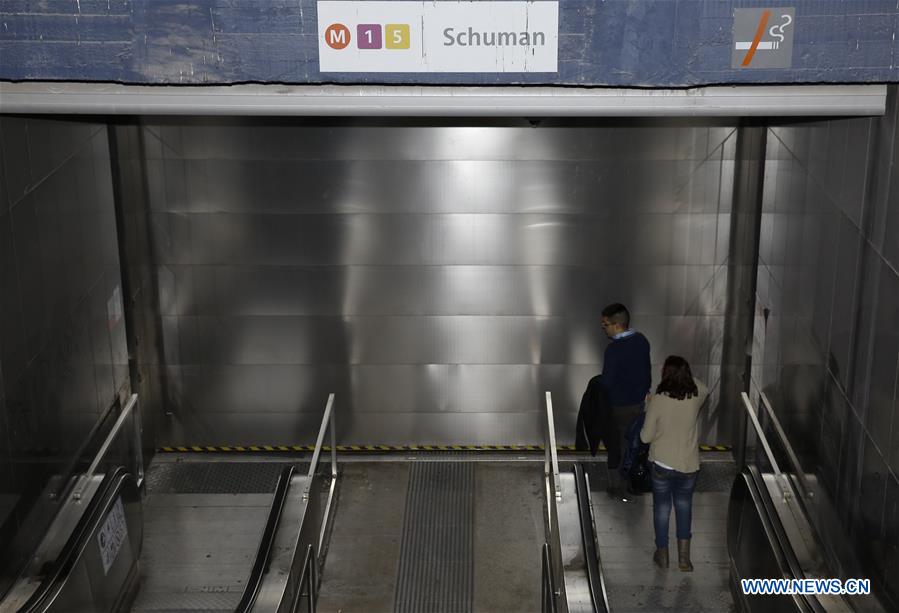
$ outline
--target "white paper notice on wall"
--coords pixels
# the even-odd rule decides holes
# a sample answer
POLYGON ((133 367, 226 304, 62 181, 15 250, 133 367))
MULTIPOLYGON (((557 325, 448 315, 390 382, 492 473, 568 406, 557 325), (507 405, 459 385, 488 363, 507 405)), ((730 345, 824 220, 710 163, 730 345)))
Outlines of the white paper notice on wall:
POLYGON ((317 2, 320 72, 387 72, 406 73, 427 72, 494 73, 558 72, 558 1, 517 1, 483 2, 443 0, 426 2, 402 1, 323 1, 317 2))
POLYGON ((108 514, 97 536, 97 541, 99 548, 105 576, 107 574, 128 535, 126 520, 121 499, 118 498, 108 514))

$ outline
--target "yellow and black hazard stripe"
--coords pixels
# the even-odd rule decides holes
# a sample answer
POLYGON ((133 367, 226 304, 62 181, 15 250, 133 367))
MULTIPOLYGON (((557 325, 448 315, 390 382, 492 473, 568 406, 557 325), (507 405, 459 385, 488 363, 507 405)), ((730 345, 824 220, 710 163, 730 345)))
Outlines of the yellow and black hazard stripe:
MULTIPOLYGON (((337 452, 438 452, 461 451, 500 452, 541 452, 545 449, 543 445, 337 445, 337 452)), ((241 453, 254 452, 309 452, 315 449, 315 445, 233 445, 229 446, 211 445, 187 445, 183 446, 162 446, 157 451, 166 453, 209 452, 241 453)), ((730 447, 722 445, 700 445, 700 451, 706 452, 723 451, 729 451, 730 447)), ((560 445, 556 448, 561 451, 575 451, 575 445, 560 445)), ((330 446, 323 446, 321 450, 331 452, 330 446)), ((605 446, 600 446, 601 451, 605 450, 605 446)))
POLYGON ((731 447, 724 445, 711 445, 701 444, 699 447, 700 451, 707 452, 723 452, 730 451, 731 447))

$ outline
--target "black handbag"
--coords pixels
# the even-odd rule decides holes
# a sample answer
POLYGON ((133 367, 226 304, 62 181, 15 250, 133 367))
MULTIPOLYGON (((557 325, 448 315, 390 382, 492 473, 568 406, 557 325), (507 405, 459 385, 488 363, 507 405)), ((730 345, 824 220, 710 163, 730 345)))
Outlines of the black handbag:
POLYGON ((650 492, 652 488, 651 463, 648 458, 649 452, 649 444, 641 444, 634 462, 632 465, 628 475, 629 479, 629 488, 632 493, 642 494, 650 492))

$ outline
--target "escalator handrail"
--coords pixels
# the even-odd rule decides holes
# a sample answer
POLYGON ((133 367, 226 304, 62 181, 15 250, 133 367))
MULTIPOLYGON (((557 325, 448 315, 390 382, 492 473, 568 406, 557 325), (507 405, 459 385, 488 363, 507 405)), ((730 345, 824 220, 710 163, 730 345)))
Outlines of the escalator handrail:
POLYGON ((551 558, 549 550, 549 544, 544 542, 542 549, 542 596, 541 609, 542 613, 556 613, 557 609, 556 602, 556 597, 555 582, 553 574, 551 558))
POLYGON ((241 599, 236 608, 234 613, 244 613, 251 610, 255 602, 262 584, 263 576, 268 570, 276 533, 284 507, 294 469, 294 465, 283 467, 278 480, 273 500, 262 536, 248 580, 241 599))
POLYGON ((87 540, 94 531, 99 522, 103 520, 108 508, 119 494, 124 481, 130 474, 121 466, 107 473, 65 545, 53 563, 51 570, 42 581, 38 589, 19 610, 18 613, 38 613, 48 607, 65 584, 87 540))
POLYGON ((807 515, 811 518, 810 510, 814 495, 807 479, 806 474, 773 409, 772 405, 764 392, 759 388, 760 406, 764 408, 779 442, 785 452, 792 467, 795 480, 794 489, 799 501, 807 515))
POLYGON ((317 575, 316 570, 317 560, 313 545, 309 544, 307 547, 298 584, 298 588, 294 605, 292 610, 296 611, 300 600, 305 596, 307 599, 307 613, 315 613, 317 597, 317 575), (306 588, 305 594, 303 588, 304 584, 306 588))
MULTIPOLYGON (((61 474, 60 485, 56 491, 51 494, 51 498, 60 499, 69 494, 76 484, 76 480, 72 478, 78 473, 79 464, 83 462, 85 452, 95 444, 98 436, 108 423, 110 418, 116 413, 116 409, 122 409, 118 396, 115 401, 106 408, 96 421, 80 446, 61 474)), ((109 432, 104 432, 104 442, 109 436, 109 432)), ((102 441, 98 444, 102 447, 102 441)))
MULTIPOLYGON (((769 535, 769 542, 774 549, 774 554, 783 572, 789 573, 789 578, 805 578, 801 565, 794 551, 784 530, 760 471, 757 466, 751 465, 744 468, 738 478, 744 478, 754 501, 764 529, 769 535)), ((806 605, 806 610, 818 613, 823 613, 824 609, 818 600, 809 596, 800 596, 800 601, 806 605)))
POLYGON ((593 607, 597 613, 609 613, 609 606, 594 533, 595 527, 590 507, 589 488, 583 468, 580 464, 576 463, 574 467, 576 491, 583 549, 593 607))

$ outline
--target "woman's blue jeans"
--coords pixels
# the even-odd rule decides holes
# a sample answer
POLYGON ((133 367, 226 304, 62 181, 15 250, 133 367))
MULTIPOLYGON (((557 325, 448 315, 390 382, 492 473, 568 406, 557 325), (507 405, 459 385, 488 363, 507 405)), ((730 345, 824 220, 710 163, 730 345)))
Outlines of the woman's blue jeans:
POLYGON ((656 540, 656 546, 662 548, 668 547, 669 521, 672 504, 672 500, 675 508, 677 539, 691 539, 692 505, 692 500, 698 472, 684 473, 674 470, 664 469, 653 462, 652 469, 653 511, 656 540))

